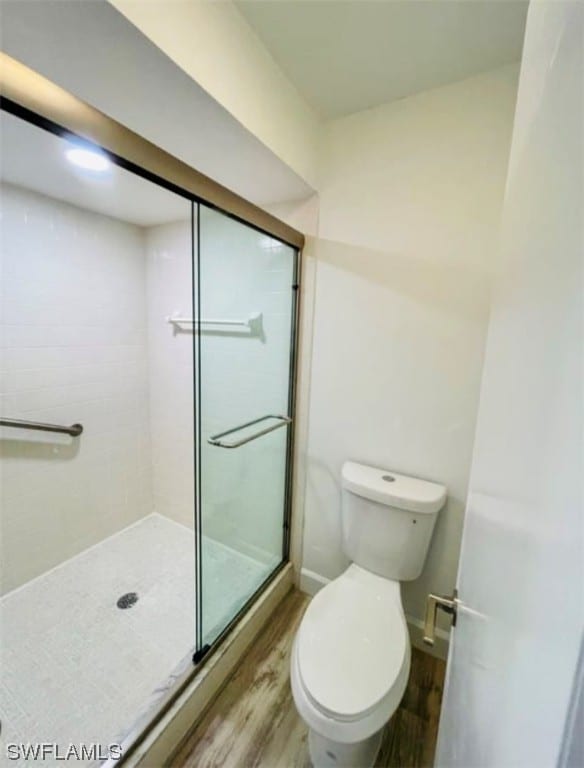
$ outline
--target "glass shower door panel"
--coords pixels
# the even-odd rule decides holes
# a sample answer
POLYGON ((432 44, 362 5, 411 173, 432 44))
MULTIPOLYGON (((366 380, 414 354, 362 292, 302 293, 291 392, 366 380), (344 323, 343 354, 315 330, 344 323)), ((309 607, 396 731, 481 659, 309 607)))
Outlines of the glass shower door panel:
POLYGON ((199 337, 201 427, 202 621, 202 644, 212 643, 283 559, 288 464, 292 328, 295 303, 296 250, 277 240, 209 208, 200 205, 199 236, 199 337))

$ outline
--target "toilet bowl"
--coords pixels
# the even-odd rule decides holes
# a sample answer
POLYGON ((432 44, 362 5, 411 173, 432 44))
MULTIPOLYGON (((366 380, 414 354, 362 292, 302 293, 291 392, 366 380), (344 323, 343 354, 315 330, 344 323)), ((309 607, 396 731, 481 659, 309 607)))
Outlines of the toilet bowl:
POLYGON ((410 648, 399 583, 380 577, 352 564, 340 577, 330 583, 317 594, 307 609, 293 647, 291 678, 293 694, 298 711, 310 728, 310 752, 314 766, 372 766, 378 750, 382 729, 397 708, 405 690, 410 668, 410 648))
POLYGON ((445 502, 447 489, 441 485, 346 461, 342 471, 342 501, 341 510, 344 552, 353 561, 343 574, 329 583, 313 598, 304 615, 294 641, 291 663, 291 683, 293 696, 298 712, 309 727, 309 751, 314 768, 368 768, 374 764, 384 727, 398 707, 406 688, 410 667, 410 642, 401 599, 400 581, 418 578, 423 567, 438 512, 445 502))

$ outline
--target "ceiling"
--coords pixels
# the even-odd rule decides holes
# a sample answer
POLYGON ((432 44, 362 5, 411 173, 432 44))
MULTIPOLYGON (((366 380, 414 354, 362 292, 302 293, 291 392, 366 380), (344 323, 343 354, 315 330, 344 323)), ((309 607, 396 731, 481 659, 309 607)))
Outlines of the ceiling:
POLYGON ((516 61, 520 60, 528 0, 270 0, 235 0, 237 6, 279 65, 310 105, 324 118, 335 118, 443 85, 516 61))
POLYGON ((105 0, 1 0, 2 50, 216 181, 260 206, 305 198, 315 191, 212 98, 190 77, 178 67, 105 0))
POLYGON ((66 157, 65 152, 71 145, 67 140, 50 133, 4 111, 0 111, 0 180, 10 183, 89 210, 140 226, 151 226, 169 222, 188 219, 190 215, 190 204, 188 200, 115 165, 103 174, 87 172, 73 165, 66 157))

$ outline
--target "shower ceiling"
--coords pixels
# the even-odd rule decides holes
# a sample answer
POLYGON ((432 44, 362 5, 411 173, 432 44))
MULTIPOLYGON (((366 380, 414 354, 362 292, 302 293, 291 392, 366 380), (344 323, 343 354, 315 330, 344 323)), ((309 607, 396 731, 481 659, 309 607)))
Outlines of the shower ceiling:
POLYGON ((106 172, 101 174, 85 171, 71 164, 65 153, 71 146, 66 140, 1 110, 0 115, 0 180, 73 204, 78 207, 93 211, 140 226, 152 226, 184 219, 187 206, 185 199, 114 165, 106 172))

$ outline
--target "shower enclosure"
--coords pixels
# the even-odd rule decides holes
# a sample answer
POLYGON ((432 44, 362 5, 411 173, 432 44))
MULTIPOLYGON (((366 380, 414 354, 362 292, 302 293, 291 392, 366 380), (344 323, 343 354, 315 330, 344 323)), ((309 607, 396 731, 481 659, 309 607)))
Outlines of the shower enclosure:
POLYGON ((0 424, 2 571, 0 606, 0 707, 3 742, 14 744, 10 764, 26 764, 39 744, 53 744, 40 762, 50 765, 69 749, 85 745, 94 761, 120 757, 116 749, 138 721, 145 724, 178 683, 194 675, 287 559, 291 492, 298 281, 302 236, 4 56, 0 138, 1 142, 1 342, 2 408, 0 424))

